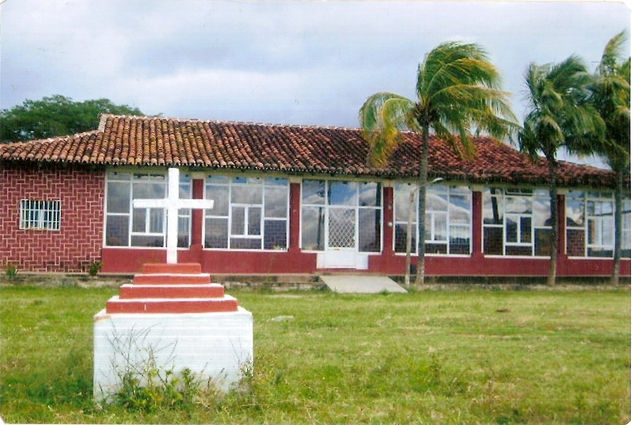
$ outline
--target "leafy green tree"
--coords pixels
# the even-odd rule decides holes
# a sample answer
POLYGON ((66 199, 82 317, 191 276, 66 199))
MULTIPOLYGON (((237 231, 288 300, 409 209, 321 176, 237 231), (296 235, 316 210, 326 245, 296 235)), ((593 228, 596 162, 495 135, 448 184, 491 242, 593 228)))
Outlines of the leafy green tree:
POLYGON ((143 115, 139 108, 133 108, 126 105, 116 105, 107 99, 88 100, 81 102, 77 102, 68 97, 60 95, 49 96, 38 100, 26 100, 20 105, 0 111, 0 142, 19 141, 38 139, 77 133, 97 129, 99 121, 99 116, 104 113, 134 115, 143 115))
POLYGON ((489 61, 486 53, 479 45, 459 42, 448 42, 440 45, 428 53, 418 68, 416 89, 417 99, 411 100, 395 93, 379 92, 369 97, 360 109, 359 116, 364 136, 370 147, 368 162, 378 166, 385 164, 396 145, 401 139, 401 131, 408 130, 418 133, 421 143, 419 166, 419 187, 418 208, 420 216, 418 231, 418 263, 416 284, 423 283, 424 277, 426 189, 428 177, 428 147, 431 132, 443 139, 465 158, 472 158, 477 154, 470 138, 470 129, 485 130, 495 137, 505 137, 517 129, 516 119, 509 106, 508 93, 500 90, 500 76, 497 70, 489 61))
POLYGON ((558 219, 556 170, 558 165, 557 152, 563 148, 572 153, 583 154, 591 153, 591 148, 586 141, 593 139, 603 131, 599 115, 589 102, 591 77, 581 59, 573 55, 559 64, 538 65, 533 63, 529 65, 526 76, 526 81, 531 109, 525 119, 523 128, 519 133, 519 141, 520 149, 536 159, 541 152, 547 160, 550 198, 551 241, 550 246, 550 263, 548 284, 555 285, 558 247, 558 219))
POLYGON ((605 137, 594 148, 596 153, 605 158, 617 177, 617 181, 615 193, 615 218, 614 259, 612 275, 612 283, 617 284, 619 280, 622 232, 622 209, 623 177, 630 169, 630 70, 631 58, 622 62, 622 47, 626 39, 626 33, 622 31, 611 39, 606 45, 600 62, 594 74, 591 97, 591 102, 600 114, 605 126, 605 137))

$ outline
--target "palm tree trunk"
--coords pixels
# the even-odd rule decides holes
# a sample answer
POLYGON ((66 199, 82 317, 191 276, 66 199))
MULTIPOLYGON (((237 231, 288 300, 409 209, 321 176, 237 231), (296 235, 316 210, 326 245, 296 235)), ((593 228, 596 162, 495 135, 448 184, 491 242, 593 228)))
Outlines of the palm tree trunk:
POLYGON ((551 232, 550 251, 550 262, 549 273, 547 281, 547 285, 555 285, 556 281, 558 249, 558 210, 556 176, 555 177, 556 160, 552 157, 548 157, 549 181, 550 203, 551 232))
POLYGON ((614 227, 615 231, 614 240, 614 255, 613 268, 611 278, 611 283, 617 285, 619 281, 621 254, 622 224, 622 201, 623 179, 623 174, 622 167, 618 167, 616 170, 616 178, 617 178, 615 194, 615 214, 614 227))
POLYGON ((418 209, 418 259, 417 266, 416 285, 420 285, 424 284, 425 272, 425 222, 426 200, 426 191, 428 176, 428 154, 429 132, 429 126, 424 126, 422 131, 421 154, 419 168, 419 186, 418 209))

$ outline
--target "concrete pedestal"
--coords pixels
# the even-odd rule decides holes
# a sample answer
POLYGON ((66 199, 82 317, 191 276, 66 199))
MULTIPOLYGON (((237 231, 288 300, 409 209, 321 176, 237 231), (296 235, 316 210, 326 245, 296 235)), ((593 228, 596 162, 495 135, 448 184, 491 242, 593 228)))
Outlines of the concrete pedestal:
POLYGON ((94 316, 94 395, 97 400, 106 399, 120 389, 123 376, 130 373, 143 384, 149 370, 156 370, 163 376, 170 371, 177 375, 186 368, 205 384, 210 378, 218 389, 226 391, 240 380, 246 370, 252 370, 253 352, 253 318, 251 313, 239 306, 236 299, 224 294, 224 288, 220 285, 210 283, 210 275, 200 273, 198 264, 179 265, 145 265, 141 274, 135 275, 134 285, 124 285, 119 296, 111 298, 104 309, 94 316))
POLYGON ((252 366, 253 354, 253 314, 239 307, 237 312, 227 312, 176 314, 108 314, 105 309, 94 316, 94 394, 97 399, 105 398, 119 389, 121 378, 126 372, 132 372, 142 376, 146 369, 152 364, 162 371, 172 370, 176 374, 188 367, 196 376, 205 381, 209 378, 221 389, 225 391, 240 380, 245 369, 252 366))

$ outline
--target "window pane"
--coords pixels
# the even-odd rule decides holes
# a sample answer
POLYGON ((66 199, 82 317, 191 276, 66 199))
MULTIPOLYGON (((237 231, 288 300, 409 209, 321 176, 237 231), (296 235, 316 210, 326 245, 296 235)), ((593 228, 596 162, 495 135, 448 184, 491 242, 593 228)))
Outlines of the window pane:
POLYGON ((231 203, 254 204, 262 204, 262 194, 263 186, 242 186, 234 184, 231 188, 231 203))
POLYGON ((247 231, 248 235, 261 235, 261 207, 249 207, 248 210, 248 227, 247 231))
POLYGON ((597 248, 593 248, 589 247, 587 250, 587 254, 590 258, 591 257, 610 258, 613 257, 613 251, 610 249, 597 248))
POLYGON ((205 221, 205 248, 228 248, 228 219, 224 218, 207 218, 205 221))
POLYGON ((516 256, 532 256, 532 247, 530 246, 507 246, 506 249, 505 255, 516 256))
POLYGON ((359 206, 380 206, 381 202, 381 196, 382 186, 378 183, 369 182, 359 183, 359 206))
POLYGON ((163 233, 163 222, 164 210, 160 209, 152 208, 150 211, 150 224, 149 233, 163 233))
POLYGON ((447 244, 429 243, 427 242, 425 245, 425 252, 428 254, 447 254, 447 244))
POLYGON ((231 235, 245 235, 245 207, 237 207, 235 206, 231 208, 231 216, 232 220, 231 229, 231 235))
POLYGON ((146 228, 146 208, 133 208, 132 227, 132 232, 139 233, 144 233, 146 228))
POLYGON ((265 190, 265 217, 270 218, 286 218, 288 213, 287 191, 287 187, 267 187, 265 190))
POLYGON ((133 183, 133 199, 161 199, 165 198, 165 183, 133 183))
MULTIPOLYGON (((394 248, 395 252, 406 253, 406 236, 407 224, 395 224, 395 244, 394 248)), ((417 249, 416 226, 412 224, 411 229, 411 253, 416 253, 417 249)))
POLYGON ((505 208, 507 213, 518 213, 527 214, 531 213, 532 209, 532 197, 506 196, 505 201, 505 208))
POLYGON ((585 234, 584 229, 567 229, 567 236, 566 245, 567 255, 577 257, 585 257, 585 234))
POLYGON ((446 186, 428 186, 426 193, 426 207, 427 211, 446 211, 448 207, 448 194, 446 186))
POLYGON ((394 192, 395 216, 395 220, 401 222, 408 222, 408 214, 410 195, 411 191, 414 191, 413 209, 412 216, 412 221, 415 225, 416 221, 417 199, 417 187, 413 185, 407 185, 397 184, 394 192))
POLYGON ((324 226, 325 222, 324 217, 324 207, 304 207, 302 210, 302 221, 301 225, 302 243, 302 249, 307 250, 324 250, 324 226))
POLYGON ((107 191, 108 191, 107 200, 107 212, 122 213, 129 213, 130 203, 130 183, 122 182, 108 182, 107 191))
POLYGON ((518 242, 518 227, 517 218, 514 216, 507 216, 506 219, 506 242, 513 243, 518 242))
POLYGON ((610 217, 605 217, 601 220, 602 222, 602 245, 607 246, 614 247, 614 221, 612 216, 610 217))
POLYGON ((106 221, 106 246, 128 246, 129 221, 129 216, 107 216, 106 221))
POLYGON ((593 218, 587 219, 587 245, 600 245, 600 220, 593 218))
POLYGON ((470 227, 462 226, 455 226, 451 225, 450 228, 449 250, 450 254, 466 255, 470 253, 470 227))
POLYGON ((534 224, 535 227, 540 227, 551 226, 550 213, 550 202, 549 198, 535 198, 533 203, 534 208, 533 212, 534 224))
POLYGON ((359 208, 359 252, 380 252, 381 219, 381 214, 379 209, 359 208))
POLYGON ((206 188, 205 198, 210 199, 214 201, 214 205, 212 209, 205 210, 205 215, 224 216, 228 216, 229 202, 229 186, 223 186, 207 185, 206 188))
POLYGON ((462 224, 469 225, 471 220, 470 217, 470 197, 465 195, 451 195, 450 198, 449 215, 450 213, 450 224, 462 224))
POLYGON ((502 197, 500 195, 500 189, 488 188, 483 192, 483 210, 484 224, 503 224, 503 214, 504 214, 502 197))
POLYGON ((535 239, 534 244, 534 256, 550 256, 551 248, 551 229, 543 228, 538 228, 534 230, 535 239))
POLYGON ((330 181, 328 187, 328 203, 331 205, 340 205, 357 206, 357 182, 337 181, 330 181))
POLYGON ((253 239, 255 238, 231 238, 230 245, 230 249, 261 249, 261 239, 259 238, 253 239))
POLYGON ((189 247, 190 243, 189 240, 189 231, 190 227, 189 222, 189 217, 178 217, 178 247, 185 248, 189 247))
POLYGON ((434 219, 434 234, 433 241, 447 241, 447 214, 435 214, 434 219))
POLYGON ((139 247, 163 247, 164 245, 163 236, 135 236, 133 235, 131 239, 131 245, 139 247))
POLYGON ((484 227, 484 253, 490 255, 503 255, 503 229, 500 227, 484 227))
POLYGON ((325 203, 325 182, 321 180, 303 180, 302 185, 302 204, 317 204, 321 205, 325 203))
POLYGON ((286 220, 265 220, 264 227, 264 249, 271 250, 282 250, 287 248, 287 241, 286 220))
POLYGON ((531 243, 532 236, 531 233, 532 228, 531 223, 531 218, 529 217, 521 217, 520 219, 521 231, 521 242, 524 243, 531 243))
POLYGON ((576 198, 566 198, 566 221, 567 227, 583 227, 585 218, 584 215, 584 200, 576 198))

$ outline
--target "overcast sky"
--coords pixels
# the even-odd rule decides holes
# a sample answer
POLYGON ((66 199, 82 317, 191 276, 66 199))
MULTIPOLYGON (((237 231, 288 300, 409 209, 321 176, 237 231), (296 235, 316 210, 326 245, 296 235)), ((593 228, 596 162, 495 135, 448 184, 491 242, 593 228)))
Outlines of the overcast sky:
POLYGON ((6 0, 1 9, 0 107, 9 108, 26 100, 59 93, 77 100, 108 98, 116 103, 139 107, 144 113, 183 118, 357 127, 357 111, 367 97, 378 91, 391 91, 414 98, 416 67, 428 51, 443 41, 456 40, 481 43, 503 75, 505 89, 513 93, 514 112, 522 118, 526 111, 523 75, 529 63, 559 62, 574 52, 582 57, 593 71, 607 42, 614 34, 630 27, 630 9, 622 2, 562 2, 304 1, 120 0, 6 0))

